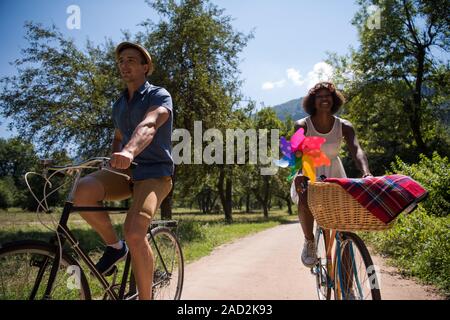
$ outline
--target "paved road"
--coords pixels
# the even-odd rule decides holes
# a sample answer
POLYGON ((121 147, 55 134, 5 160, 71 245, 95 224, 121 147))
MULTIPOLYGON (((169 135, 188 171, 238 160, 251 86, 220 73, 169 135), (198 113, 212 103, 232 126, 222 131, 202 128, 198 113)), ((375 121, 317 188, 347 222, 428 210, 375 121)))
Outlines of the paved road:
MULTIPOLYGON (((315 288, 315 280, 308 269, 302 266, 300 262, 300 251, 303 245, 303 237, 297 222, 272 228, 219 247, 208 256, 186 266, 184 287, 181 299, 192 300, 242 300, 246 299, 251 300, 292 300, 317 299, 315 288)), ((381 287, 383 299, 397 299, 401 300, 414 299, 443 299, 438 295, 432 292, 432 288, 421 286, 414 282, 400 277, 394 268, 386 266, 382 258, 373 255, 375 265, 381 266, 381 287)))

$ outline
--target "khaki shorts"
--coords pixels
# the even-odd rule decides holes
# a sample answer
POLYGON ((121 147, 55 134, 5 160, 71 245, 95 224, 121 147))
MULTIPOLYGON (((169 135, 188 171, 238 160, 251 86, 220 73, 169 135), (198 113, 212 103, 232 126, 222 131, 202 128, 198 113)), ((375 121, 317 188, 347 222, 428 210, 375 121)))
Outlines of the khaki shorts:
MULTIPOLYGON (((118 175, 104 170, 99 170, 88 175, 94 178, 101 182, 104 188, 105 192, 103 200, 110 201, 124 200, 132 197, 132 204, 128 212, 134 212, 152 219, 164 198, 168 195, 172 188, 172 180, 170 176, 166 176, 162 177, 136 181, 128 180, 124 177, 118 175)), ((121 172, 131 176, 131 170, 120 170, 121 172)))

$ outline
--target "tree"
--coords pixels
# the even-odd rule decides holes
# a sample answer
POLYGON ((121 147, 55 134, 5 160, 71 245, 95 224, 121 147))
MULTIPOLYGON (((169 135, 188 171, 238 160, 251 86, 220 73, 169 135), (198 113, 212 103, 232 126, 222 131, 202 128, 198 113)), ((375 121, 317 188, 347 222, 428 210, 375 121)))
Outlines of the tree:
POLYGON ((15 202, 15 195, 17 192, 16 187, 15 189, 14 181, 11 176, 6 176, 5 178, 3 175, 1 179, 0 177, 0 209, 4 209, 7 210, 8 208, 13 206, 15 202))
POLYGON ((413 153, 417 160, 419 152, 429 154, 432 147, 444 144, 443 150, 448 150, 449 134, 443 128, 440 114, 443 108, 448 108, 448 94, 449 64, 440 58, 440 52, 450 52, 450 20, 448 14, 449 0, 434 1, 424 0, 358 0, 361 9, 356 13, 353 23, 359 30, 360 45, 357 50, 353 49, 345 58, 331 54, 329 61, 336 69, 336 82, 342 84, 349 101, 346 106, 346 114, 362 133, 367 147, 386 161, 379 168, 387 169, 389 164, 399 152, 410 157, 413 153), (368 23, 371 14, 366 9, 374 5, 380 7, 381 23, 378 27, 368 23))
MULTIPOLYGON (((68 40, 54 27, 46 28, 38 24, 26 23, 28 45, 22 52, 22 57, 13 62, 19 75, 0 79, 2 86, 0 94, 0 114, 11 118, 20 135, 33 141, 45 152, 70 147, 82 157, 109 154, 113 127, 110 109, 123 87, 116 67, 114 54, 115 44, 111 41, 97 46, 88 41, 84 49, 78 49, 72 40, 68 40)), ((238 55, 252 36, 236 32, 231 25, 231 17, 223 15, 223 10, 205 0, 189 0, 183 1, 160 0, 147 2, 162 17, 158 24, 148 20, 141 23, 145 31, 133 36, 126 33, 124 39, 139 42, 149 49, 155 63, 155 72, 150 79, 153 84, 166 87, 173 96, 175 128, 186 128, 192 133, 194 120, 202 120, 204 128, 217 128, 224 131, 229 116, 239 104, 241 99, 238 63, 238 55)), ((174 187, 192 174, 191 166, 177 166, 174 187)), ((171 195, 161 205, 163 218, 171 218, 171 195)), ((202 179, 204 175, 201 171, 196 171, 195 179, 202 179)), ((205 170, 206 166, 201 165, 200 169, 205 170)))
POLYGON ((55 27, 47 28, 31 22, 25 24, 27 45, 22 51, 22 56, 13 63, 19 75, 1 78, 0 82, 3 86, 0 96, 0 112, 3 116, 11 118, 19 135, 35 143, 45 152, 69 148, 85 157, 109 154, 113 127, 110 108, 119 95, 122 86, 115 63, 113 42, 109 41, 103 47, 94 45, 88 41, 84 51, 78 49, 72 40, 67 40, 55 27))
MULTIPOLYGON (((286 203, 289 215, 293 214, 292 206, 292 202, 290 193, 291 183, 287 179, 290 174, 290 169, 282 169, 280 168, 279 172, 274 176, 272 181, 273 187, 273 192, 274 196, 282 200, 286 203)), ((283 124, 282 129, 279 136, 284 136, 288 141, 290 137, 295 133, 294 129, 294 122, 291 117, 287 117, 283 124)), ((279 157, 282 157, 281 153, 279 157)))
MULTIPOLYGON (((252 182, 251 189, 253 194, 260 204, 263 210, 263 216, 268 219, 270 203, 274 189, 272 185, 275 177, 268 175, 261 175, 260 169, 263 165, 259 165, 253 166, 252 175, 252 182)), ((283 124, 278 118, 275 111, 270 108, 264 108, 257 113, 254 122, 254 126, 258 129, 268 130, 269 133, 271 129, 277 129, 281 132, 284 132, 283 128, 283 124)), ((268 147, 267 154, 268 158, 274 156, 271 152, 272 146, 268 147)), ((262 152, 261 148, 259 148, 259 152, 262 152)), ((257 138, 261 139, 261 135, 257 138)), ((270 139, 268 139, 268 143, 270 143, 270 139)), ((268 165, 264 165, 265 168, 268 165)), ((259 146, 259 140, 258 141, 259 146)))
POLYGON ((13 183, 21 188, 25 187, 23 179, 26 172, 36 168, 39 160, 34 147, 31 143, 27 142, 20 138, 16 138, 6 139, 0 138, 0 177, 11 177, 13 183))
MULTIPOLYGON (((239 60, 238 56, 252 35, 246 35, 235 31, 231 24, 231 17, 223 15, 223 10, 212 4, 207 0, 159 0, 148 2, 152 8, 156 10, 162 19, 156 24, 148 20, 142 23, 147 30, 138 34, 136 39, 147 47, 154 57, 155 63, 154 82, 165 87, 172 95, 174 103, 174 119, 175 127, 188 129, 193 134, 194 121, 202 121, 203 129, 216 128, 225 133, 225 129, 233 114, 233 108, 238 105, 241 99, 238 64, 239 60)), ((226 173, 220 166, 215 168, 220 171, 218 175, 219 181, 218 191, 221 197, 226 216, 229 217, 231 205, 225 204, 231 201, 231 171, 227 168, 226 173), (222 178, 228 184, 224 189, 220 182, 222 178)), ((191 182, 192 178, 192 165, 181 165, 176 168, 175 184, 191 182)), ((210 170, 204 164, 195 169, 199 174, 193 178, 200 179, 210 170), (205 170, 203 175, 200 171, 205 170)), ((166 219, 171 216, 170 206, 162 204, 162 214, 166 219)), ((169 196, 164 202, 171 201, 169 196)))
MULTIPOLYGON (((8 207, 13 206, 18 206, 31 211, 35 211, 37 207, 37 202, 31 194, 24 179, 25 174, 30 171, 38 173, 42 173, 39 158, 49 158, 54 160, 59 165, 69 164, 71 161, 65 151, 55 151, 50 154, 38 154, 32 144, 20 138, 12 138, 10 139, 0 139, 0 173, 2 183, 1 188, 3 192, 5 203, 8 207)), ((39 197, 41 196, 45 182, 41 176, 29 176, 30 186, 35 194, 39 197)), ((67 194, 69 186, 65 186, 54 193, 48 200, 49 205, 61 205, 67 194)), ((51 182, 55 188, 63 183, 63 179, 58 177, 54 177, 51 182)))

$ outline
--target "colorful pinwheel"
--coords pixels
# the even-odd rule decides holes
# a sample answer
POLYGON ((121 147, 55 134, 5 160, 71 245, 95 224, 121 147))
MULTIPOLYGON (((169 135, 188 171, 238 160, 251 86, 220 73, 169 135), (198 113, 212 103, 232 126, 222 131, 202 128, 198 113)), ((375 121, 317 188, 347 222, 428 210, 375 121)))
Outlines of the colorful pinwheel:
POLYGON ((295 132, 290 141, 287 141, 285 137, 281 137, 280 142, 281 150, 284 156, 282 159, 275 161, 276 165, 284 168, 291 167, 291 173, 287 180, 290 181, 294 178, 299 170, 302 169, 304 175, 308 177, 313 183, 316 179, 315 168, 323 165, 330 166, 330 161, 326 155, 320 150, 321 146, 326 140, 325 138, 313 136, 309 137, 305 137, 303 128, 301 128, 295 132))

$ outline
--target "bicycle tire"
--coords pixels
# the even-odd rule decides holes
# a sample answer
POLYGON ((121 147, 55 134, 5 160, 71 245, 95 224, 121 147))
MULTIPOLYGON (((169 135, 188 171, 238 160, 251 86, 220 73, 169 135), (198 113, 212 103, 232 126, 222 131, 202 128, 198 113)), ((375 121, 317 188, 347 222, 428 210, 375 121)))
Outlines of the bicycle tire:
MULTIPOLYGON (((0 251, 0 300, 8 300, 6 299, 18 300, 43 299, 50 271, 56 252, 55 246, 45 242, 33 240, 25 240, 8 243, 1 246, 0 251), (32 295, 33 289, 38 279, 39 271, 42 271, 39 283, 36 288, 34 296, 32 295)), ((90 300, 91 296, 90 289, 84 273, 75 259, 63 251, 63 253, 58 272, 51 293, 51 299, 60 300, 69 300, 73 299, 80 300, 90 300)))
POLYGON ((372 259, 368 250, 362 239, 354 233, 346 232, 342 232, 342 240, 340 251, 340 260, 347 259, 347 266, 345 262, 338 263, 337 258, 338 251, 336 252, 335 275, 335 299, 352 300, 381 300, 381 295, 378 278, 372 259), (364 268, 357 267, 364 263, 364 268), (347 286, 342 284, 347 282, 347 286), (349 280, 348 274, 352 280, 349 280), (343 250, 349 250, 346 252, 343 250), (348 265, 351 265, 350 269, 348 265), (340 266, 341 270, 339 271, 340 266))
POLYGON ((157 227, 151 230, 154 239, 156 243, 157 249, 152 241, 149 242, 152 247, 154 258, 153 298, 156 300, 179 300, 181 296, 184 278, 184 261, 181 247, 175 234, 168 227, 157 227))
POLYGON ((317 255, 317 260, 316 264, 312 268, 312 272, 316 278, 316 287, 319 300, 331 300, 331 287, 329 284, 329 279, 327 267, 327 262, 326 251, 327 251, 324 234, 322 228, 318 226, 316 229, 315 239, 316 243, 317 255))

